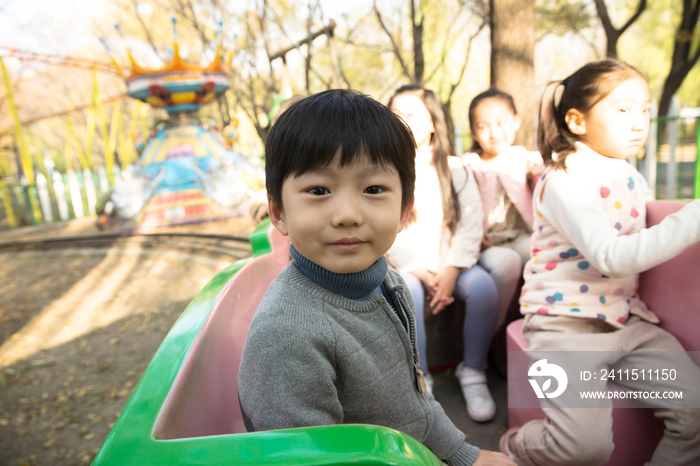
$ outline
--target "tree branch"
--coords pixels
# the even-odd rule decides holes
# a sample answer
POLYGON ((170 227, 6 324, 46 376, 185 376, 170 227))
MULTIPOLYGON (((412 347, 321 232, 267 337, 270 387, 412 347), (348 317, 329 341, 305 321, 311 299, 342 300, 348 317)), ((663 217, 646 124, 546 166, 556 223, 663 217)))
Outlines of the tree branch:
POLYGON ((137 12, 138 4, 136 0, 132 0, 130 13, 135 17, 139 24, 146 37, 146 40, 157 54, 159 49, 156 45, 151 35, 148 27, 141 15, 137 12))
POLYGON ((637 20, 644 10, 646 8, 647 0, 640 0, 639 5, 638 3, 637 9, 633 16, 618 30, 620 35, 623 33, 637 20))
POLYGON ((604 0, 595 0, 595 4, 604 29, 608 38, 614 37, 618 37, 624 33, 639 17, 643 12, 647 4, 647 0, 640 0, 640 1, 635 12, 622 27, 618 29, 614 27, 611 20, 606 6, 604 0))
POLYGON ((424 0, 418 0, 421 2, 419 10, 418 22, 415 7, 415 0, 410 0, 411 20, 413 44, 414 70, 413 82, 423 85, 424 79, 425 60, 423 50, 423 38, 425 14, 422 2, 424 0))
POLYGON ((269 44, 267 39, 265 27, 267 12, 267 0, 263 0, 262 5, 262 10, 258 16, 259 23, 261 35, 266 53, 268 60, 271 56, 269 44))
POLYGON ((411 79, 411 74, 406 66, 401 54, 399 48, 392 35, 385 24, 377 6, 376 0, 375 0, 373 8, 375 12, 376 17, 381 27, 387 35, 390 41, 392 46, 392 50, 398 61, 405 76, 411 79))
POLYGON ((460 85, 465 73, 469 60, 473 41, 476 37, 483 29, 486 25, 486 19, 484 18, 476 33, 470 36, 468 42, 465 59, 462 65, 457 81, 451 85, 451 89, 450 89, 446 103, 452 102, 450 101, 457 87, 460 85))
POLYGON ((700 1, 696 1, 694 10, 691 13, 689 21, 689 25, 691 26, 691 30, 687 32, 689 32, 689 37, 691 38, 688 42, 688 72, 697 64, 700 58, 700 43, 697 47, 694 54, 692 54, 692 38, 694 35, 695 28, 698 26, 698 21, 700 18, 700 1))
POLYGON ((612 23, 608 13, 607 7, 605 4, 604 0, 594 0, 597 11, 602 24, 607 36, 611 33, 616 31, 612 23))
POLYGON ((339 73, 341 78, 346 85, 348 89, 352 89, 353 87, 350 82, 345 73, 342 64, 342 59, 339 55, 338 59, 338 63, 339 73))

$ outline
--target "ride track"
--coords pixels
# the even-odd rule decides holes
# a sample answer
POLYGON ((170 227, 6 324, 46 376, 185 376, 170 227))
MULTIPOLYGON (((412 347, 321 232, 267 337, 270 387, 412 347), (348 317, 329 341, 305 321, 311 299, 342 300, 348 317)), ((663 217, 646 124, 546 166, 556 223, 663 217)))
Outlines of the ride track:
POLYGON ((252 253, 249 238, 235 236, 187 233, 154 233, 120 232, 120 233, 71 236, 20 241, 0 242, 0 253, 20 251, 36 251, 62 249, 111 248, 115 246, 124 247, 136 247, 142 250, 156 249, 161 250, 175 250, 189 254, 227 260, 238 260, 250 257, 252 253))

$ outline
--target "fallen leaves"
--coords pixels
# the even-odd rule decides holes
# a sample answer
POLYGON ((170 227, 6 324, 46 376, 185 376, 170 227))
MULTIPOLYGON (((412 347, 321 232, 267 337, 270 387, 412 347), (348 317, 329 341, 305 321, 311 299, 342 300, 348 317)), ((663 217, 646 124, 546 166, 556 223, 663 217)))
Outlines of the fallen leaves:
MULTIPOLYGON (((58 301, 88 306, 82 315, 90 318, 87 312, 104 313, 128 309, 127 317, 116 319, 108 325, 101 325, 64 343, 37 351, 13 360, 13 354, 0 359, 0 450, 3 456, 1 462, 24 466, 89 464, 97 454, 104 440, 119 417, 126 402, 165 334, 192 298, 220 268, 193 263, 187 267, 173 267, 173 262, 166 264, 161 259, 146 257, 137 262, 115 296, 121 306, 95 307, 95 303, 66 298, 90 272, 109 264, 118 264, 119 258, 96 257, 59 259, 55 257, 17 260, 11 261, 4 255, 0 263, 0 342, 14 341, 29 342, 32 335, 25 324, 49 307, 56 308, 58 301)), ((45 330, 44 338, 52 338, 52 333, 66 331, 85 322, 64 320, 45 330)), ((93 297, 102 285, 109 287, 109 273, 96 283, 96 289, 86 290, 93 297)), ((35 337, 38 345, 42 343, 41 337, 35 337)))

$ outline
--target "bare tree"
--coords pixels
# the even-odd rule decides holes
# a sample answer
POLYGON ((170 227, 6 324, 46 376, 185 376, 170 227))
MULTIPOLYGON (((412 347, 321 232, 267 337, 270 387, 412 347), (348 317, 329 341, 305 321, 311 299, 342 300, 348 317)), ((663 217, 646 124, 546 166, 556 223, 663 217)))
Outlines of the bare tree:
POLYGON ((638 19, 646 7, 647 3, 647 0, 640 0, 634 13, 625 23, 621 28, 615 28, 612 23, 604 0, 595 0, 595 3, 597 11, 605 32, 607 41, 606 48, 606 56, 612 58, 617 58, 617 44, 621 35, 638 19))
POLYGON ((590 0, 550 0, 536 2, 536 26, 537 36, 536 40, 539 42, 542 38, 549 34, 553 34, 561 36, 570 33, 572 33, 580 37, 593 51, 597 52, 597 48, 594 42, 584 32, 593 28, 593 23, 597 28, 598 24, 598 16, 590 10, 590 0))
POLYGON ((514 141, 532 150, 535 145, 535 119, 537 100, 535 96, 534 70, 535 28, 535 9, 534 0, 490 0, 491 10, 491 85, 512 95, 522 120, 522 126, 514 141))
POLYGON ((473 40, 483 29, 486 25, 488 14, 485 0, 459 1, 459 15, 467 15, 471 18, 476 18, 475 27, 470 31, 460 25, 456 18, 451 18, 444 26, 439 44, 439 51, 437 59, 428 64, 424 50, 426 46, 425 39, 426 20, 433 11, 426 0, 408 0, 408 18, 410 26, 412 44, 408 52, 402 43, 402 21, 393 31, 375 1, 373 10, 377 21, 390 43, 390 51, 394 56, 401 70, 402 76, 414 84, 423 85, 434 81, 439 74, 445 77, 448 64, 448 58, 458 39, 467 37, 464 43, 464 54, 459 68, 459 72, 453 82, 444 83, 442 79, 437 87, 447 111, 451 110, 451 100, 457 87, 461 84, 468 64, 473 40))
MULTIPOLYGON (((236 13, 231 11, 226 0, 162 0, 150 3, 149 8, 143 9, 141 0, 120 0, 122 9, 132 21, 129 32, 138 34, 163 59, 168 56, 168 44, 164 44, 157 28, 163 29, 163 21, 153 22, 152 17, 167 17, 169 13, 178 19, 178 34, 186 38, 191 57, 211 53, 219 33, 219 21, 229 30, 229 35, 224 39, 229 49, 234 49, 235 53, 229 76, 231 91, 227 93, 229 101, 247 115, 264 144, 271 125, 269 114, 282 87, 282 67, 272 64, 272 55, 281 47, 291 44, 311 31, 322 14, 319 0, 309 0, 304 7, 278 0, 252 0, 245 11, 236 13), (230 29, 236 27, 240 35, 235 44, 230 41, 230 29), (146 15, 151 9, 157 12, 146 15)), ((303 49, 297 47, 302 56, 303 64, 304 87, 307 93, 313 92, 316 82, 328 87, 333 80, 322 77, 331 73, 316 68, 313 51, 310 46, 303 49)), ((222 117, 226 122, 227 105, 220 105, 222 117)))
POLYGON ((425 58, 423 48, 423 38, 425 19, 425 12, 427 5, 427 0, 419 0, 418 8, 416 8, 416 1, 410 0, 410 8, 413 44, 414 70, 414 82, 424 84, 425 58))
POLYGON ((695 50, 693 50, 693 38, 698 32, 698 22, 700 18, 700 0, 683 0, 683 10, 681 20, 675 35, 673 55, 671 61, 671 67, 664 84, 659 106, 658 116, 666 116, 670 106, 671 98, 681 85, 683 81, 693 67, 697 64, 700 57, 700 45, 695 44, 695 50))
MULTIPOLYGON (((380 26, 387 36, 391 44, 391 49, 405 77, 409 79, 413 83, 423 85, 422 73, 417 79, 415 72, 409 69, 405 59, 401 44, 401 29, 399 28, 398 34, 395 35, 390 29, 378 7, 376 0, 375 0, 373 10, 380 26)), ((415 25, 415 8, 413 4, 413 0, 408 0, 411 4, 411 21, 412 25, 415 25)), ((419 46, 422 55, 422 43, 419 46)), ((417 34, 413 33, 414 41, 417 34)), ((414 51, 417 45, 414 42, 414 51)), ((414 70, 416 69, 415 62, 414 64, 414 70)), ((418 36, 422 38, 422 33, 418 36)))

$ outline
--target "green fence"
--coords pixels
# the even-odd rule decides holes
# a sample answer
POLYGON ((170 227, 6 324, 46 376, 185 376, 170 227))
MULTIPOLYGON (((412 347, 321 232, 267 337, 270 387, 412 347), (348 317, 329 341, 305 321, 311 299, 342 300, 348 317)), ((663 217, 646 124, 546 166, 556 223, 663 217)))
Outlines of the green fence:
POLYGON ((698 155, 700 151, 700 116, 671 116, 653 118, 644 158, 635 160, 637 167, 644 175, 649 183, 655 190, 656 198, 661 199, 695 199, 700 198, 700 164, 698 164, 698 155))
MULTIPOLYGON (((19 226, 62 221, 94 215, 98 198, 110 189, 106 174, 102 168, 97 174, 88 171, 64 174, 54 173, 49 181, 40 173, 32 184, 9 180, 0 180, 0 226, 19 226)), ((657 199, 687 199, 700 198, 700 165, 697 160, 700 149, 700 116, 672 116, 653 119, 644 157, 630 160, 645 177, 655 191, 657 199)), ((461 146, 463 134, 456 134, 457 146, 461 146)))
POLYGON ((94 215, 98 198, 111 190, 106 173, 102 168, 98 173, 93 173, 88 170, 81 172, 72 172, 61 174, 54 172, 48 181, 43 174, 39 173, 34 183, 0 180, 0 195, 3 199, 0 203, 0 225, 15 226, 22 226, 63 221, 94 215))

